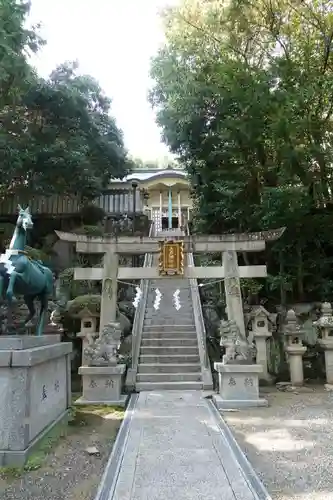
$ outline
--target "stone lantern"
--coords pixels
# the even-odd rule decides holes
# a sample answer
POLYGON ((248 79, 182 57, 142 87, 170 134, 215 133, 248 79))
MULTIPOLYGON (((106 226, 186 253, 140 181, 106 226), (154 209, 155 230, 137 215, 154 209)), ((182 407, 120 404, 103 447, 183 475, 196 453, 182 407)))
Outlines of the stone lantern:
POLYGON ((287 313, 285 323, 283 327, 283 333, 285 337, 285 348, 288 355, 288 360, 289 364, 291 381, 292 385, 302 385, 304 381, 303 370, 303 363, 302 358, 307 348, 303 346, 301 338, 303 334, 303 331, 298 323, 296 315, 294 310, 290 309, 287 313))
POLYGON ((333 322, 332 307, 330 303, 326 302, 321 305, 321 316, 318 320, 313 323, 317 328, 320 337, 318 340, 319 344, 323 347, 325 353, 325 357, 326 379, 328 384, 333 384, 333 322))
POLYGON ((267 362, 267 340, 272 334, 269 322, 270 314, 263 306, 259 306, 252 309, 249 315, 251 327, 252 327, 252 340, 254 340, 256 345, 256 363, 262 365, 263 371, 260 377, 270 382, 270 377, 268 373, 267 362))
POLYGON ((90 311, 87 306, 82 309, 78 313, 74 315, 81 320, 81 324, 80 331, 76 336, 82 339, 82 366, 87 364, 84 353, 85 350, 88 346, 91 341, 98 336, 97 327, 97 320, 99 317, 99 313, 90 311))

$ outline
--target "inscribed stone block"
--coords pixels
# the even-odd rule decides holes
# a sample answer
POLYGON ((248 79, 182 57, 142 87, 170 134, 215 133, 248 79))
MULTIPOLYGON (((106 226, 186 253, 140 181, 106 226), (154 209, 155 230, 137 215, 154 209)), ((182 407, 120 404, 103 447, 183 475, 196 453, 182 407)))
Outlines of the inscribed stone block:
POLYGON ((71 343, 51 343, 58 338, 45 339, 44 337, 23 338, 18 336, 15 338, 0 339, 6 350, 0 350, 0 360, 10 355, 10 366, 0 365, 0 456, 2 456, 2 465, 19 466, 23 465, 32 446, 58 421, 66 415, 70 402, 68 395, 70 391, 70 375, 67 368, 72 347, 71 343), (11 345, 17 349, 7 349, 11 345))
POLYGON ((218 402, 218 407, 229 408, 234 408, 248 406, 266 406, 267 402, 259 398, 259 374, 262 373, 262 366, 257 364, 251 365, 235 365, 231 364, 215 363, 214 366, 219 375, 219 397, 214 399, 218 402))

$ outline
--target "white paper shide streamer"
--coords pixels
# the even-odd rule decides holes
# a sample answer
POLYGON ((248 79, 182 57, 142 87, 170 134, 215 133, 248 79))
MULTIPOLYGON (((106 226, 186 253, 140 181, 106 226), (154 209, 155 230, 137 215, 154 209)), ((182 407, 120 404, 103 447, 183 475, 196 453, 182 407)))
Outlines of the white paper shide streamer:
POLYGON ((181 307, 179 296, 180 294, 180 290, 178 289, 174 292, 173 296, 174 306, 177 311, 179 311, 181 307))
POLYGON ((156 311, 159 309, 162 296, 162 295, 158 288, 156 288, 155 293, 156 295, 155 300, 153 306, 156 311))
POLYGON ((15 268, 10 259, 11 256, 13 255, 17 255, 17 252, 7 249, 5 253, 0 255, 0 263, 4 264, 5 269, 8 274, 11 274, 15 268))
POLYGON ((140 288, 138 287, 136 287, 136 295, 132 303, 135 309, 136 308, 137 308, 139 304, 142 294, 142 292, 140 288))

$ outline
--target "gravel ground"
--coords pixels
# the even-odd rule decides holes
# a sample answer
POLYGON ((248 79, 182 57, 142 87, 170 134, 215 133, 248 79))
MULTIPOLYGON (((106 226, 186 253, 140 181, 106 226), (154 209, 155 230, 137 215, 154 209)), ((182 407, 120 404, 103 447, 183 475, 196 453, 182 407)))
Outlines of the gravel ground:
POLYGON ((232 412, 221 412, 232 430, 238 442, 274 500, 333 500, 333 393, 326 392, 323 387, 299 389, 298 393, 282 392, 275 390, 267 391, 262 395, 267 398, 270 406, 266 408, 256 408, 232 412))
POLYGON ((19 478, 14 478, 8 473, 0 475, 0 500, 92 500, 96 492, 114 441, 121 423, 123 413, 106 411, 104 407, 102 415, 98 414, 98 410, 86 409, 77 413, 74 426, 70 426, 67 436, 61 439, 45 458, 42 467, 32 472, 24 472, 19 478), (100 451, 100 456, 89 455, 86 449, 94 445, 100 451))

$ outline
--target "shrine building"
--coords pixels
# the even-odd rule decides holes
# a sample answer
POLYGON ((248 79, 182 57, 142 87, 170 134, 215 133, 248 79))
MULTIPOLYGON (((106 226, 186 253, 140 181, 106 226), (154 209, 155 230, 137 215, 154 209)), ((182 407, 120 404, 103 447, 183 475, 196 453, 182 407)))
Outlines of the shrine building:
MULTIPOLYGON (((164 229, 184 227, 191 220, 192 202, 190 194, 190 187, 185 170, 168 168, 166 169, 145 169, 135 170, 123 179, 113 179, 100 196, 93 202, 105 211, 106 219, 113 221, 126 213, 131 219, 135 215, 146 215, 148 219, 155 222, 155 230, 159 231, 164 229)), ((30 196, 26 201, 18 196, 7 197, 0 202, 0 221, 15 223, 18 203, 29 205, 36 225, 50 226, 44 222, 49 219, 51 225, 67 230, 68 222, 78 216, 81 206, 81 201, 78 196, 60 195, 45 196, 38 194, 30 196)))
POLYGON ((159 169, 141 170, 134 171, 123 179, 116 179, 111 182, 107 193, 105 193, 100 197, 98 205, 109 215, 124 214, 130 215, 134 213, 147 215, 150 220, 154 221, 156 230, 160 231, 164 229, 179 228, 183 227, 187 224, 191 217, 192 205, 192 200, 190 194, 190 188, 186 173, 180 169, 173 169, 169 168, 163 170, 159 169))

